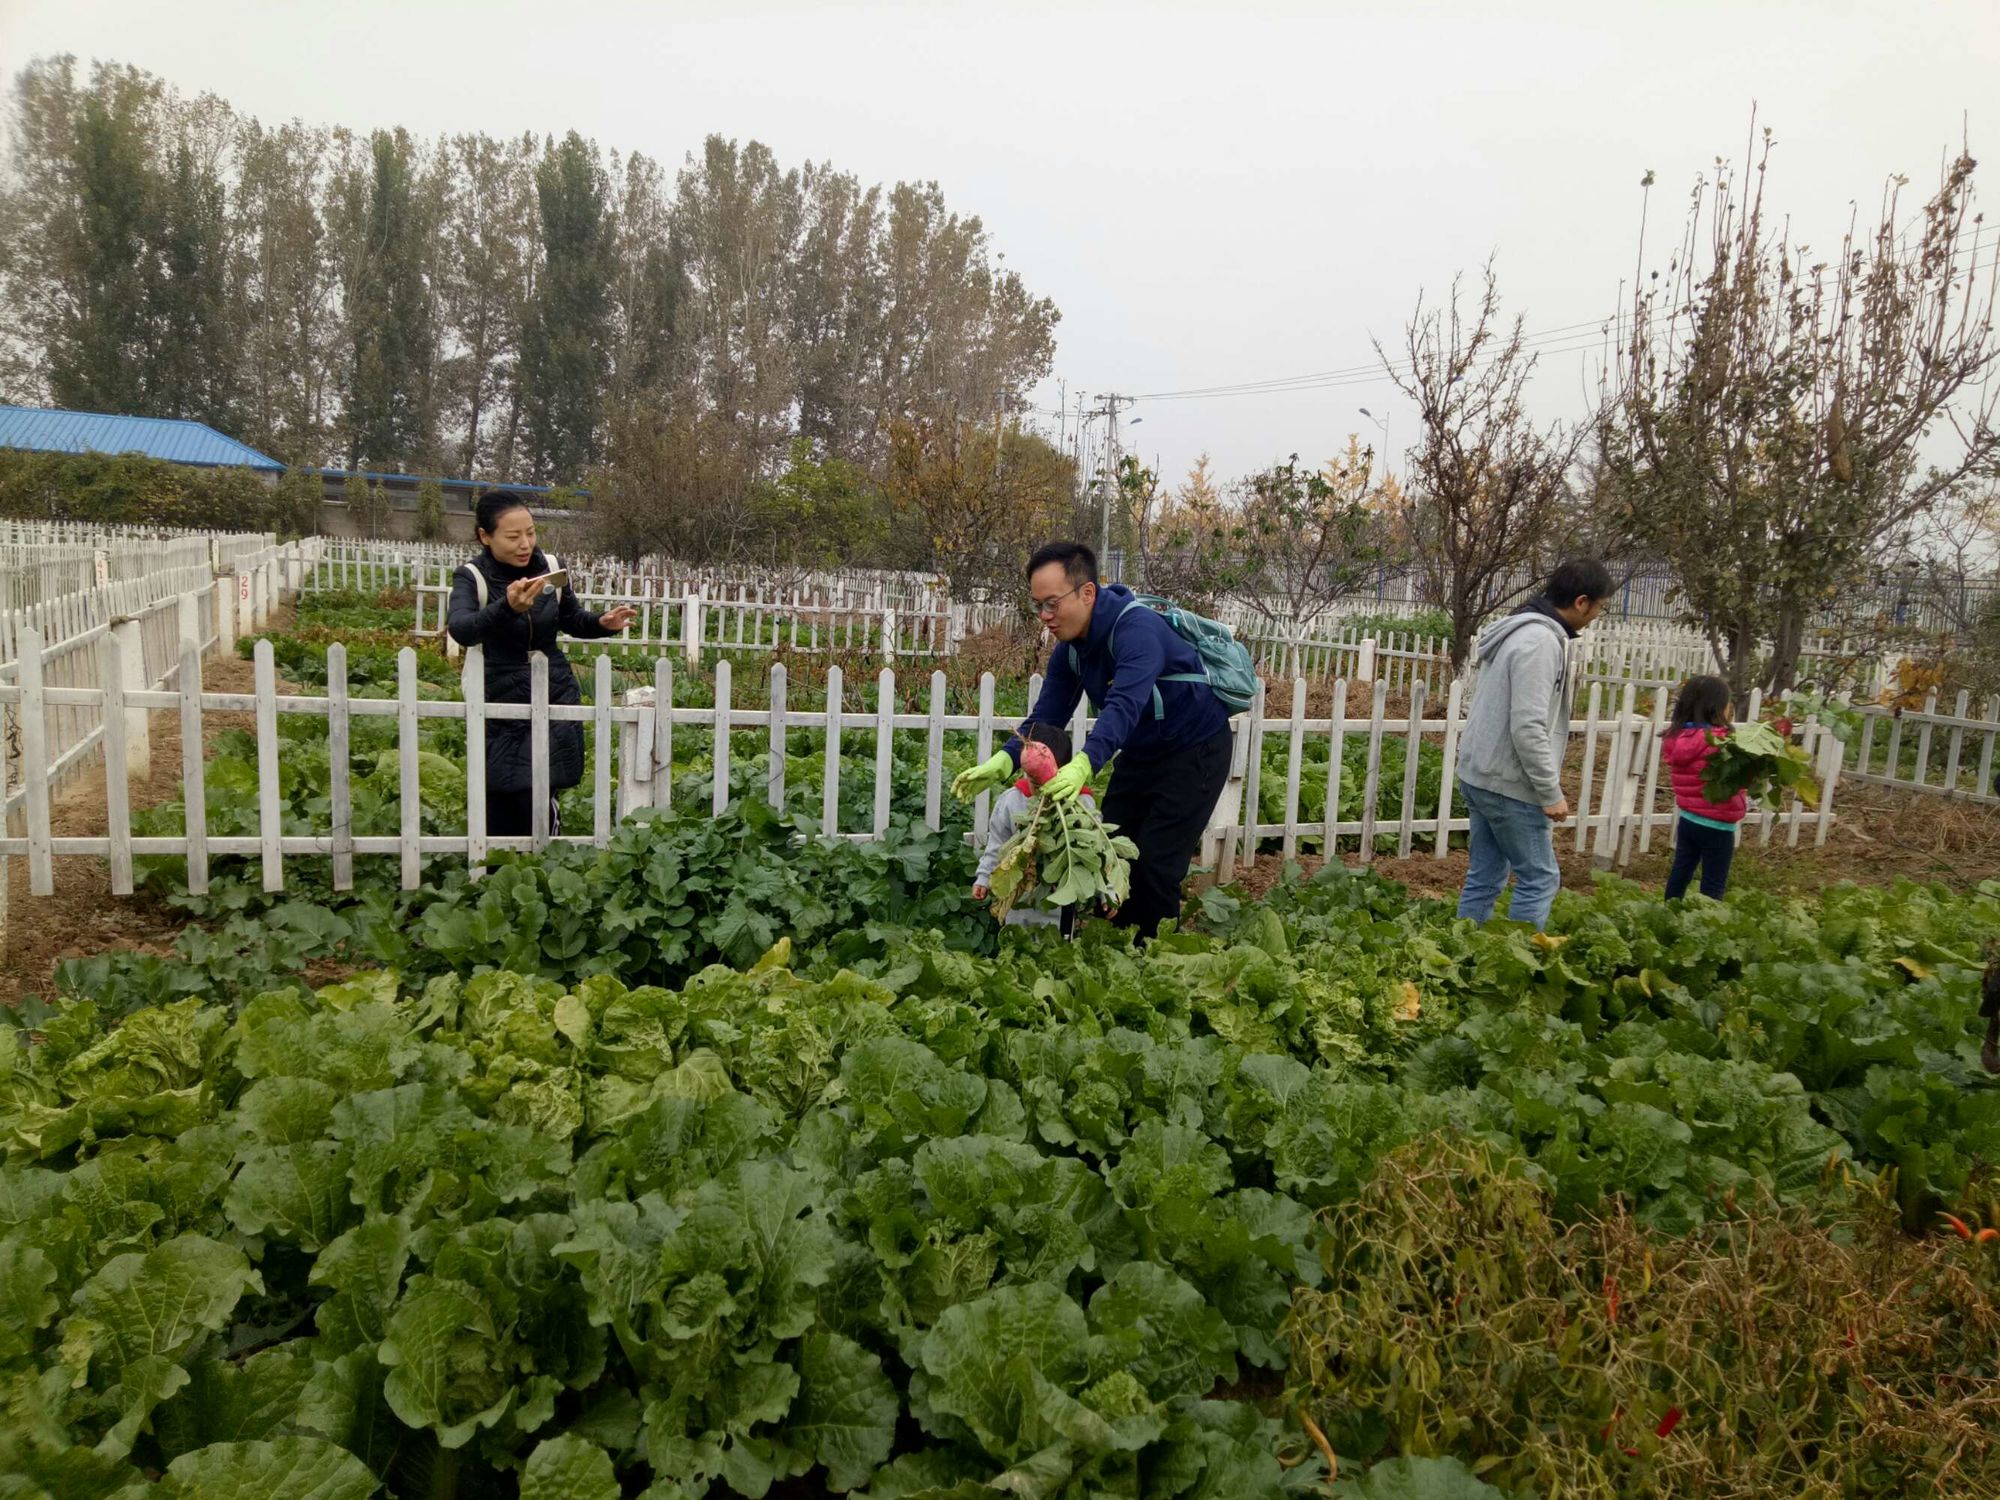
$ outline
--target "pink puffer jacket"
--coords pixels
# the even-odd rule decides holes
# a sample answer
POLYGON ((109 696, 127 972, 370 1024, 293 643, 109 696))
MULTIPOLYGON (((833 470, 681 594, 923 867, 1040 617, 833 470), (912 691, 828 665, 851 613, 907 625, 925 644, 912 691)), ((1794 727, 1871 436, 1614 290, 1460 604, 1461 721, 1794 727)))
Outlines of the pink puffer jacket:
POLYGON ((1747 795, 1740 791, 1723 804, 1712 804, 1705 796, 1703 778, 1706 767, 1720 741, 1728 735, 1729 729, 1685 726, 1668 733, 1662 740, 1662 757, 1670 771, 1673 790, 1680 810, 1701 818, 1730 823, 1741 822, 1747 811, 1747 795))

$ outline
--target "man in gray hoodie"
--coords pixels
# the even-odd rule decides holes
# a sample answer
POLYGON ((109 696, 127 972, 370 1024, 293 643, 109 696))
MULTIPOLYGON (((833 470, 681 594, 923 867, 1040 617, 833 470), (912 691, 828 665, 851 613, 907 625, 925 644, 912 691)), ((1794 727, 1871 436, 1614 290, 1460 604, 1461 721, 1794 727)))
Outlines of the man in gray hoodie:
POLYGON ((1553 826, 1570 815, 1560 778, 1569 714, 1567 643, 1597 618, 1613 585, 1608 569, 1597 560, 1579 559, 1558 566, 1542 594, 1479 632, 1475 655, 1479 674, 1458 753, 1459 790, 1471 814, 1470 860, 1457 915, 1482 923, 1489 919, 1511 871, 1515 882, 1509 917, 1543 928, 1561 881, 1553 845, 1553 826))

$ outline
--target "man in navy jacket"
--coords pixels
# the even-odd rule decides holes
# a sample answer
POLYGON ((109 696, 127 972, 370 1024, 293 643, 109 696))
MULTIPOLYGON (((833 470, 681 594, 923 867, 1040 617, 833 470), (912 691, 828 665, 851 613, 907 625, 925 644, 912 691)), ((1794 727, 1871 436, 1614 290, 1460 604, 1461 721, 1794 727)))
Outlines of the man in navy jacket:
MULTIPOLYGON (((1103 817, 1137 845, 1129 896, 1114 918, 1119 925, 1135 928, 1142 942, 1180 914, 1182 883, 1229 773, 1232 744, 1227 710, 1209 689, 1197 650, 1121 584, 1099 586, 1095 553, 1081 543, 1057 542, 1038 549, 1028 564, 1028 582, 1035 613, 1056 638, 1041 692, 1026 722, 1067 724, 1085 694, 1096 712, 1095 723, 1077 754, 1041 791, 1060 800, 1074 796, 1116 756, 1116 769, 1101 804, 1103 817)), ((966 798, 1004 784, 1016 775, 1021 742, 1017 733, 991 759, 956 778, 953 791, 966 798)))

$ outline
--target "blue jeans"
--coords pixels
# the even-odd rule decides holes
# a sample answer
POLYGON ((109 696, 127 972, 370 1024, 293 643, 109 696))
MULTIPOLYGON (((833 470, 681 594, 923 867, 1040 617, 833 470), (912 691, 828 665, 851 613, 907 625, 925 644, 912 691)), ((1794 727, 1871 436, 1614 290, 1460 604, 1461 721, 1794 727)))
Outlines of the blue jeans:
POLYGON ((1543 929, 1561 881, 1553 846, 1553 824, 1541 807, 1460 782, 1459 790, 1470 811, 1470 861, 1458 908, 1458 915, 1482 924, 1490 918, 1511 871, 1515 883, 1509 918, 1543 929))

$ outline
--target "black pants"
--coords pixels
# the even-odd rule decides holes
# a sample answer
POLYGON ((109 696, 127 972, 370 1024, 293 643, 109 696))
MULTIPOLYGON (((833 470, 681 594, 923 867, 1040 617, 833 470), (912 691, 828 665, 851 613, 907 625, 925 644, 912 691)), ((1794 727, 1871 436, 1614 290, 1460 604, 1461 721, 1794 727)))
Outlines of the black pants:
POLYGON ((1105 820, 1137 845, 1138 854, 1131 867, 1131 892, 1115 918, 1116 925, 1135 928, 1142 942, 1155 934, 1163 921, 1178 920, 1182 902, 1181 887, 1211 815, 1228 779, 1233 742, 1228 730, 1182 752, 1139 763, 1118 762, 1100 809, 1105 820))
MULTIPOLYGON (((487 795, 487 833, 489 837, 527 837, 532 835, 533 794, 531 789, 497 791, 489 789, 487 795)), ((558 799, 553 793, 550 799, 549 832, 552 837, 560 832, 558 799)))
POLYGON ((1700 870, 1700 894, 1714 900, 1721 900, 1725 892, 1736 845, 1736 831, 1709 827, 1682 816, 1676 820, 1675 853, 1665 889, 1666 900, 1683 897, 1698 866, 1700 870))

